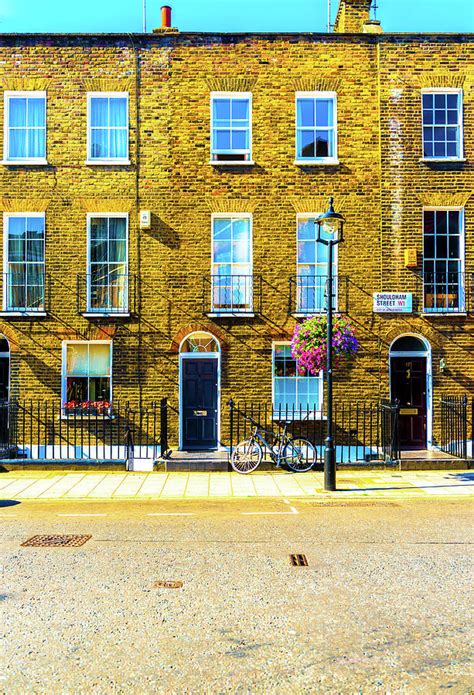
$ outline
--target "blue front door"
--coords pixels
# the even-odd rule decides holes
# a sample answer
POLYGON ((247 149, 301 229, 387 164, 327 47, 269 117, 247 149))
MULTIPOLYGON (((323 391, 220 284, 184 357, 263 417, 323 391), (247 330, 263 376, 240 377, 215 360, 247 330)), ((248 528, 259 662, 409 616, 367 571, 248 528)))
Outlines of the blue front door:
POLYGON ((187 449, 217 449, 218 385, 218 358, 201 359, 185 358, 182 365, 182 417, 183 437, 182 448, 187 449))

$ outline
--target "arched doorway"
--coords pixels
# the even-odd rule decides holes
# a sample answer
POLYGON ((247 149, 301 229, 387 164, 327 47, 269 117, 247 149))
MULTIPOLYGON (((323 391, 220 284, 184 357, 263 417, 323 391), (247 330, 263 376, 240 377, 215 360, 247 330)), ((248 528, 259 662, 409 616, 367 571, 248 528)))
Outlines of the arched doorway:
POLYGON ((0 402, 9 401, 10 374, 10 349, 8 341, 3 335, 0 335, 0 402))
POLYGON ((431 409, 431 348, 429 342, 423 337, 416 335, 401 335, 393 342, 390 348, 390 395, 392 400, 398 400, 400 404, 399 430, 400 434, 400 446, 402 450, 415 450, 426 449, 431 443, 432 414, 431 409))
POLYGON ((212 335, 206 332, 196 331, 185 337, 181 343, 179 350, 180 371, 180 449, 189 450, 208 450, 217 449, 220 423, 219 418, 220 409, 219 405, 220 395, 220 346, 218 340, 212 335))

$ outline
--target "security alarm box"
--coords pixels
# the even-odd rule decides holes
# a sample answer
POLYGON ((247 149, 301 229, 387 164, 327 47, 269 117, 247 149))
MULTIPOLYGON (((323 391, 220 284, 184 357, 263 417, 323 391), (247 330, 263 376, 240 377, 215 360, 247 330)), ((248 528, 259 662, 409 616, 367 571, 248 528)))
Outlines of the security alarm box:
POLYGON ((140 228, 143 229, 150 229, 151 225, 151 212, 147 210, 141 210, 140 213, 140 228))
POLYGON ((404 253, 405 267, 409 268, 418 266, 418 258, 417 249, 412 247, 405 249, 404 253))

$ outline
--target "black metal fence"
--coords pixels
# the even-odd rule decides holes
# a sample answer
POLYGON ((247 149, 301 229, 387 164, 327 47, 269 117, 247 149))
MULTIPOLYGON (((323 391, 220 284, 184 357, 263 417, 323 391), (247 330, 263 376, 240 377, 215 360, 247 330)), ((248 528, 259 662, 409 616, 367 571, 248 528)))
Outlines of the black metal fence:
MULTIPOLYGON (((391 462, 400 459, 398 429, 399 405, 394 403, 350 402, 348 403, 335 403, 333 407, 334 429, 334 441, 336 452, 337 464, 376 461, 391 462)), ((323 466, 325 439, 327 435, 327 420, 325 414, 315 407, 297 407, 273 408, 269 403, 250 403, 238 404, 231 400, 228 404, 229 412, 230 454, 237 443, 249 437, 256 428, 249 419, 256 421, 265 432, 265 436, 271 448, 287 424, 288 436, 305 437, 316 446, 318 459, 317 464, 323 466)), ((269 451, 264 451, 266 458, 269 451)))
POLYGON ((123 461, 132 459, 156 459, 168 451, 168 409, 167 398, 143 408, 136 408, 127 403, 116 403, 102 412, 91 409, 80 412, 77 408, 66 414, 61 403, 44 401, 13 401, 0 403, 0 458, 20 458, 30 460, 58 460, 123 461))
MULTIPOLYGON (((440 447, 442 451, 456 457, 466 459, 468 455, 468 409, 469 402, 467 396, 443 396, 440 400, 441 430, 440 447)), ((471 439, 474 439, 474 434, 472 431, 474 416, 474 398, 471 398, 469 417, 471 421, 471 439)))

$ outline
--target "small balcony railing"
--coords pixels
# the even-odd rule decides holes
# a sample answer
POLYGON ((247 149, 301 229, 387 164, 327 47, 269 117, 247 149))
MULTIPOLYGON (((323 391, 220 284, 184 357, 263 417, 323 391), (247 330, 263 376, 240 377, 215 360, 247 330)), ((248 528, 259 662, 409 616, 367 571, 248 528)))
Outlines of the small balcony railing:
POLYGON ((435 273, 423 273, 423 313, 465 313, 471 308, 469 305, 472 299, 473 277, 461 272, 435 272, 435 273))
MULTIPOLYGON (((289 313, 304 314, 316 314, 325 312, 327 307, 327 296, 328 277, 317 275, 300 275, 290 277, 290 286, 289 313)), ((348 278, 345 276, 335 276, 332 281, 333 309, 336 311, 347 311, 348 278)))
POLYGON ((261 277, 254 275, 213 275, 204 279, 203 306, 203 313, 224 314, 246 314, 260 312, 261 304, 261 277))
POLYGON ((135 310, 136 287, 137 279, 135 275, 126 274, 98 277, 88 274, 77 276, 77 305, 79 313, 84 314, 128 315, 135 310))
POLYGON ((42 272, 25 278, 14 273, 6 273, 2 274, 3 284, 3 311, 7 312, 30 315, 46 313, 49 305, 50 285, 50 276, 42 272))

